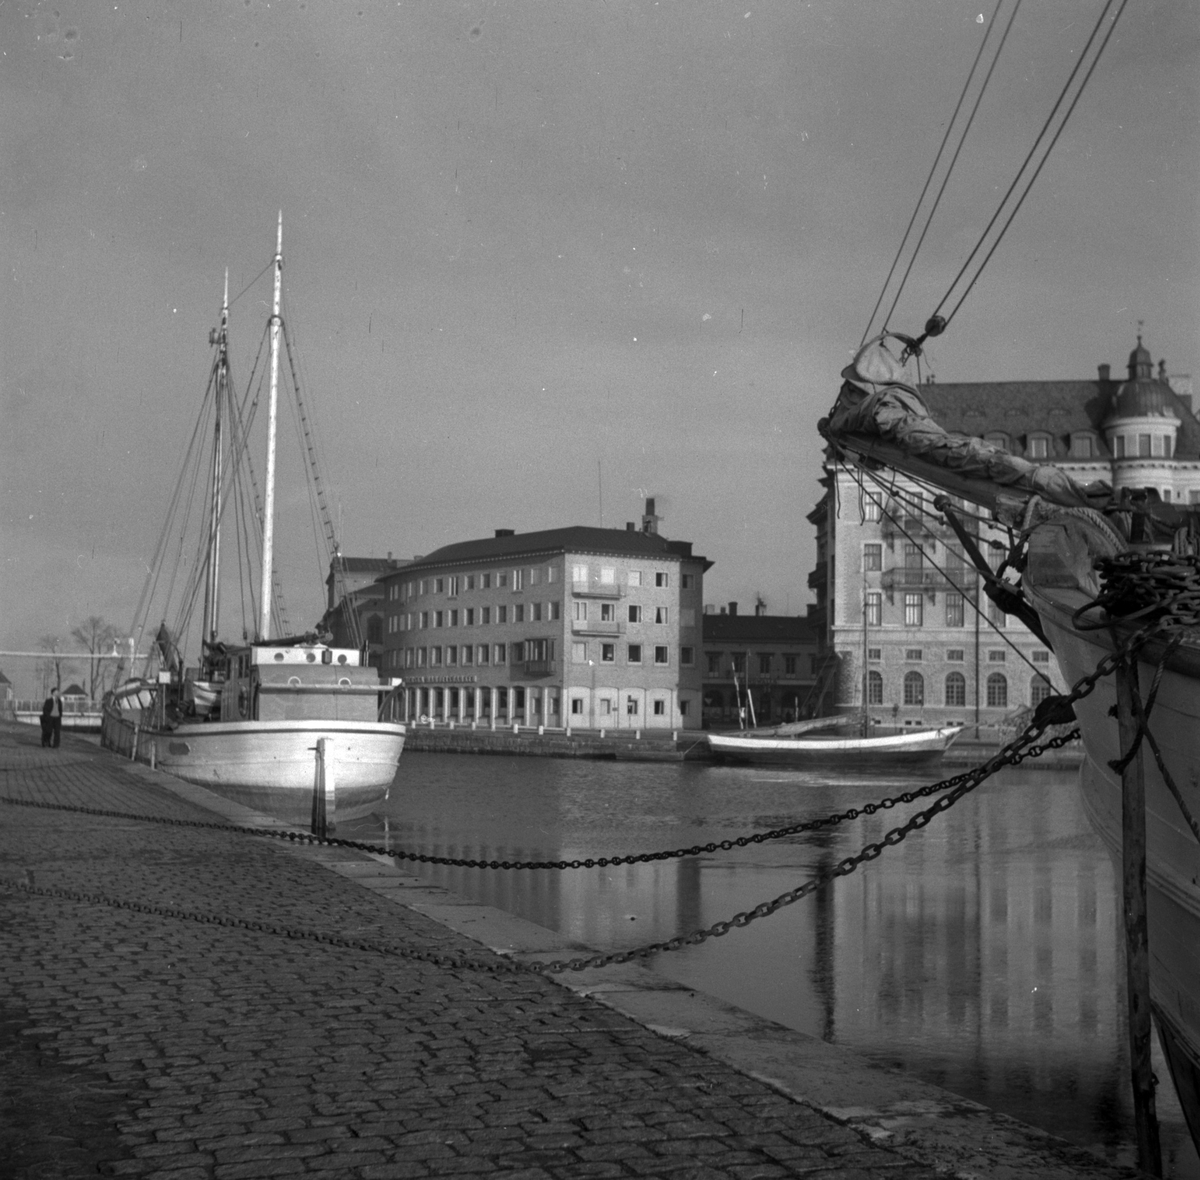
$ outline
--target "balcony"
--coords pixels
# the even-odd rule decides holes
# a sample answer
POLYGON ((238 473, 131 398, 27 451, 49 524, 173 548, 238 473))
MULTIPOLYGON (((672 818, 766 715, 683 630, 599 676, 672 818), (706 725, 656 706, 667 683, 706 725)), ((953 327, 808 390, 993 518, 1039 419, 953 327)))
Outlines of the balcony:
POLYGON ((556 660, 548 659, 535 659, 509 663, 510 675, 515 677, 536 678, 554 675, 556 671, 556 660))
POLYGON ((577 597, 585 597, 609 599, 616 599, 622 597, 624 592, 622 586, 616 583, 604 583, 593 581, 577 581, 572 583, 572 594, 577 597))
POLYGON ((571 629, 573 635, 586 636, 612 637, 626 634, 626 623, 615 620, 611 621, 599 620, 572 620, 571 629))
POLYGON ((974 578, 971 571, 952 571, 954 580, 937 570, 920 567, 902 567, 885 570, 881 575, 880 586, 890 596, 897 591, 922 591, 934 599, 938 591, 958 593, 970 597, 974 591, 974 578))

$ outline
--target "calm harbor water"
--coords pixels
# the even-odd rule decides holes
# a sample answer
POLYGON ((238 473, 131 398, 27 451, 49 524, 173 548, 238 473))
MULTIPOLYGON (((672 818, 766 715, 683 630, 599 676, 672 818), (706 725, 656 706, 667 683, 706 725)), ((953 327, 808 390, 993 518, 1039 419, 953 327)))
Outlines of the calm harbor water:
MULTIPOLYGON (((648 960, 655 970, 793 1028, 857 1050, 1126 1163, 1133 1161, 1120 981, 1123 977, 1113 866, 1084 816, 1073 773, 1016 769, 987 783, 904 843, 808 898, 726 936, 648 960)), ((397 847, 438 855, 492 859, 565 859, 644 852, 718 841, 841 811, 923 784, 928 775, 822 775, 789 769, 406 754, 386 809, 384 838, 397 847)), ((560 932, 598 950, 634 947, 704 927, 784 893, 902 823, 918 804, 843 823, 833 829, 712 855, 602 870, 504 872, 421 867, 425 879, 560 932)), ((1159 1055, 1159 1112, 1169 1176, 1197 1180, 1200 1167, 1159 1055)))

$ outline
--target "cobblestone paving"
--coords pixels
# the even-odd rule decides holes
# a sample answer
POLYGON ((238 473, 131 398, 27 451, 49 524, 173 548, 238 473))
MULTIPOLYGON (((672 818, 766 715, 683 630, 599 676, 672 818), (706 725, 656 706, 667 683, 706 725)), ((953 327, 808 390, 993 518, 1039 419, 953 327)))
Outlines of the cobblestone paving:
MULTIPOLYGON (((609 1009, 534 975, 494 976, 241 930, 2 890, 0 894, 0 1099, 0 1176, 39 1178, 97 1175, 226 1180, 275 1176, 390 1178, 438 1176, 581 1177, 916 1178, 936 1175, 684 1044, 662 1038, 609 1009)), ((1 804, 0 877, 60 888, 480 957, 488 952, 440 926, 264 839, 1 804)), ((37 731, 0 725, 0 796, 208 820, 209 814, 141 780, 89 743, 66 735, 60 750, 40 750, 37 731)))

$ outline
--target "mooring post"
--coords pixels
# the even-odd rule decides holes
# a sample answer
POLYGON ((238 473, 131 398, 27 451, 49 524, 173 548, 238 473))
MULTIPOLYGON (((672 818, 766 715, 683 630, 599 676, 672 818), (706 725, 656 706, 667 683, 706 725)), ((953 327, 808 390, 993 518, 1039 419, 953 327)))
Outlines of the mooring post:
POLYGON ((316 771, 313 801, 311 830, 313 834, 321 838, 326 838, 331 826, 330 819, 336 814, 336 787, 330 747, 330 739, 318 738, 316 744, 316 771))
MULTIPOLYGON (((1122 873, 1129 1043, 1138 1168, 1155 1177, 1163 1176, 1151 1059, 1152 1024, 1150 1003, 1146 879, 1146 830, 1144 745, 1138 742, 1136 751, 1122 768, 1122 873)), ((1125 760, 1137 741, 1138 728, 1133 698, 1138 689, 1138 665, 1136 657, 1128 657, 1116 666, 1117 714, 1121 755, 1125 760)))

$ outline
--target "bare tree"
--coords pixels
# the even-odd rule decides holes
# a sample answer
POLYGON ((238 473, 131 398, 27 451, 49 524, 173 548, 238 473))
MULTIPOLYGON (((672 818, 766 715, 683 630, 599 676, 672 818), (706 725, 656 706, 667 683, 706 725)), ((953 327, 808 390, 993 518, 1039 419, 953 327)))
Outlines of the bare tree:
POLYGON ((98 616, 91 616, 71 631, 72 637, 90 654, 88 674, 88 691, 90 700, 98 699, 98 688, 102 694, 104 688, 105 670, 102 656, 111 653, 115 648, 117 633, 115 627, 98 616))
POLYGON ((61 641, 57 635, 42 635, 38 641, 41 650, 48 653, 46 659, 38 661, 43 687, 43 696, 48 695, 50 687, 57 687, 61 692, 64 670, 67 662, 59 650, 61 641))

